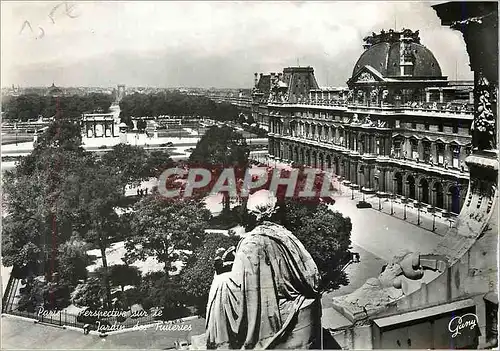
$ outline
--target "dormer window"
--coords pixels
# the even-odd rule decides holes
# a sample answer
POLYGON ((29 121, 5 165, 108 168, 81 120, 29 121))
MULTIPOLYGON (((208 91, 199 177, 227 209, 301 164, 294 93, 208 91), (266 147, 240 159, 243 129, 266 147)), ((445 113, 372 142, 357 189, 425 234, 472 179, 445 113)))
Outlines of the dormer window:
POLYGON ((404 66, 404 75, 407 76, 413 76, 414 70, 414 66, 412 65, 408 65, 404 66))

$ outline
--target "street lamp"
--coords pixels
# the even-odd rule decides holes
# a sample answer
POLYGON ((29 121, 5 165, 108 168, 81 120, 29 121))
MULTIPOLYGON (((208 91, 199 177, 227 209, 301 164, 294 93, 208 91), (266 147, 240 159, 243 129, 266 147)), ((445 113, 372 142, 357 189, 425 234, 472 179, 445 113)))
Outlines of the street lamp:
POLYGON ((406 208, 408 201, 408 199, 406 198, 402 198, 402 200, 401 200, 404 205, 404 218, 402 219, 406 220, 407 218, 406 212, 406 208))
POLYGON ((417 225, 420 225, 420 212, 422 205, 423 204, 419 202, 415 204, 415 206, 417 209, 418 214, 417 219, 417 225))
POLYGON ((362 165, 360 165, 358 172, 358 177, 359 191, 362 192, 362 201, 365 202, 365 192, 363 190, 364 187, 361 184, 361 175, 364 171, 364 166, 362 165))
POLYGON ((397 179, 395 176, 393 179, 393 193, 391 195, 391 215, 395 214, 394 213, 393 206, 393 202, 395 195, 396 187, 396 183, 397 179))
POLYGON ((354 187, 351 183, 352 196, 351 199, 354 200, 354 187))
POLYGON ((379 203, 379 209, 377 210, 381 211, 381 196, 379 193, 378 197, 379 203))
POLYGON ((391 215, 392 215, 394 214, 393 205, 394 194, 392 194, 390 195, 391 203, 391 215))
POLYGON ((418 204, 419 206, 417 208, 418 215, 417 218, 417 224, 419 227, 420 223, 420 204, 418 204))
POLYGON ((435 207, 432 207, 428 209, 428 212, 432 214, 433 216, 433 221, 432 232, 434 232, 436 228, 435 227, 436 209, 435 207))

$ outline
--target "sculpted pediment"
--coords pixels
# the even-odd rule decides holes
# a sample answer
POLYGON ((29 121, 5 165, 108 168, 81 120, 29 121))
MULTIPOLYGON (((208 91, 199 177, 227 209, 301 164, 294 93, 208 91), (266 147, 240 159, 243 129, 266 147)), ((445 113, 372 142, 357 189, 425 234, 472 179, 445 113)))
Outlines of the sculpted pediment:
POLYGON ((383 77, 377 70, 372 67, 367 65, 368 66, 365 66, 357 73, 350 79, 350 83, 355 83, 362 82, 360 83, 373 82, 377 82, 384 81, 383 77))
POLYGON ((373 75, 371 73, 367 72, 362 72, 360 74, 355 81, 356 82, 375 82, 377 81, 373 75))

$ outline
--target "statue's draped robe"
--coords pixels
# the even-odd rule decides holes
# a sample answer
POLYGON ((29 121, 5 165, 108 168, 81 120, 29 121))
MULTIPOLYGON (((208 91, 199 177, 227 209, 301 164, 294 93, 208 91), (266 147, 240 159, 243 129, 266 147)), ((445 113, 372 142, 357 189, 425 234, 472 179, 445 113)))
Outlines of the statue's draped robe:
POLYGON ((298 239, 282 226, 267 222, 248 233, 238 246, 232 271, 215 276, 209 296, 207 309, 206 335, 208 348, 314 348, 319 347, 321 328, 321 302, 317 287, 319 279, 318 269, 312 258, 298 239))

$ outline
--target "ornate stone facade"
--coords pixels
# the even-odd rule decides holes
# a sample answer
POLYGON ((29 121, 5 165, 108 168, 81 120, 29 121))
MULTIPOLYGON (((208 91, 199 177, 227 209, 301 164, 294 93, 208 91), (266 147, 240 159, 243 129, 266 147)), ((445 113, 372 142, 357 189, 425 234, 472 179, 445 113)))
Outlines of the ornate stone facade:
MULTIPOLYGON (((347 88, 310 89, 307 98, 292 101, 288 99, 291 84, 279 80, 283 75, 271 74, 270 94, 265 108, 255 94, 255 106, 259 105, 269 122, 269 153, 272 157, 286 162, 333 170, 338 177, 367 193, 378 193, 381 197, 391 193, 441 209, 444 214, 457 214, 464 203, 469 176, 465 161, 472 148, 470 129, 473 119, 472 82, 451 82, 441 75, 437 62, 431 53, 421 45, 417 32, 407 30, 400 32, 390 31, 377 34, 356 65, 365 64, 355 68, 347 88), (397 71, 399 76, 388 76, 375 68, 380 58, 376 50, 385 45, 398 47, 401 41, 419 46, 417 61, 412 59, 413 73, 423 75, 410 77, 397 71), (420 61, 425 57, 432 58, 431 63, 420 61)), ((399 62, 399 50, 395 63, 404 68, 410 61, 399 62)), ((386 52, 388 56, 392 55, 390 47, 386 52)))

